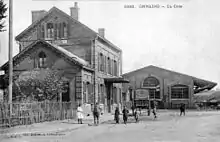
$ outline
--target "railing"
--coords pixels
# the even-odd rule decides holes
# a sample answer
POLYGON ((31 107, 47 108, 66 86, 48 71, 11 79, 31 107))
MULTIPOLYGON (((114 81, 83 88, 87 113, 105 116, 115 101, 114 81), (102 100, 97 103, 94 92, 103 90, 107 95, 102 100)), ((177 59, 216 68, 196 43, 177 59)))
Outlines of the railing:
POLYGON ((71 119, 75 118, 76 114, 76 109, 71 106, 73 106, 71 103, 67 102, 60 103, 58 102, 54 102, 44 101, 44 102, 24 103, 13 103, 12 106, 12 110, 11 117, 10 119, 9 112, 9 104, 7 103, 0 103, 0 127, 14 126, 19 125, 26 125, 47 121, 62 120, 67 119, 71 119))

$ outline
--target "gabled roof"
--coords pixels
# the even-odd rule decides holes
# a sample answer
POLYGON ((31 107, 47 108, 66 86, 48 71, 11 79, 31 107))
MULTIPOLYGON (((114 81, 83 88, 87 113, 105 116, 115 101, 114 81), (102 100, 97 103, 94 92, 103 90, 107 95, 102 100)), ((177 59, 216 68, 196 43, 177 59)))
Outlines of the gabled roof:
MULTIPOLYGON (((43 40, 38 40, 34 42, 28 46, 23 50, 15 56, 13 58, 13 62, 17 61, 17 59, 18 59, 28 51, 34 47, 38 44, 43 44, 47 46, 45 47, 49 47, 55 50, 60 53, 62 54, 60 55, 67 57, 67 59, 68 59, 72 62, 86 69, 88 69, 92 71, 93 70, 89 67, 89 63, 83 59, 82 59, 79 57, 70 52, 59 46, 55 45, 43 40)), ((0 68, 3 70, 7 68, 8 66, 8 62, 7 62, 0 68)))
POLYGON ((132 74, 137 73, 137 72, 145 69, 152 68, 162 70, 168 72, 170 72, 174 74, 181 75, 187 77, 192 78, 193 81, 195 86, 197 86, 201 88, 194 90, 196 91, 195 93, 202 91, 206 89, 210 90, 211 89, 217 85, 217 83, 210 81, 202 79, 201 79, 191 76, 181 73, 166 69, 151 65, 148 66, 144 67, 136 70, 134 71, 129 72, 122 75, 123 76, 131 75, 132 74))
POLYGON ((55 11, 61 14, 66 17, 70 20, 74 22, 76 22, 81 25, 85 28, 89 30, 94 33, 94 37, 91 37, 93 40, 96 36, 99 39, 103 40, 105 43, 113 47, 117 50, 121 52, 122 50, 116 46, 108 40, 106 38, 102 37, 96 32, 90 28, 79 21, 70 16, 61 10, 56 7, 53 7, 40 18, 34 22, 27 28, 14 38, 16 39, 14 40, 18 40, 30 30, 36 26, 37 26, 38 22, 39 23, 54 11, 55 11))

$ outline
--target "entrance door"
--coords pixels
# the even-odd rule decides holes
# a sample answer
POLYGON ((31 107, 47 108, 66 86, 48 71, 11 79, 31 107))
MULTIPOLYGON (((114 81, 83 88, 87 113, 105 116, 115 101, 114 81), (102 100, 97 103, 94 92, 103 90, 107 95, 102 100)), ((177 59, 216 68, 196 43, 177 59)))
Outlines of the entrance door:
POLYGON ((111 93, 112 95, 111 91, 112 93, 112 85, 108 84, 105 85, 106 87, 107 101, 107 107, 109 114, 111 111, 111 106, 112 98, 111 93))

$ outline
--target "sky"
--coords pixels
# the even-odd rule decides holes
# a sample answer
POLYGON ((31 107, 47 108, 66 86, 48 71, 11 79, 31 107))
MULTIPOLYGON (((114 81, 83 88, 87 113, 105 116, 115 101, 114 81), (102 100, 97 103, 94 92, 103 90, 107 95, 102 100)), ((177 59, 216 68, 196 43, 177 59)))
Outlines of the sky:
MULTIPOLYGON (((105 28, 105 37, 117 46, 123 50, 123 73, 129 72, 149 65, 153 65, 183 73, 200 78, 213 81, 219 84, 217 87, 220 87, 220 68, 219 64, 220 60, 220 39, 220 19, 219 15, 220 11, 219 7, 220 1, 218 0, 141 0, 137 1, 133 0, 91 1, 81 0, 83 1, 77 1, 80 9, 79 14, 79 21, 96 31, 100 28, 105 28), (148 5, 146 4, 174 5, 182 5, 183 8, 139 8, 139 5, 148 5), (135 5, 136 8, 124 8, 124 6, 130 4, 135 5)), ((55 6, 70 15, 70 7, 74 6, 74 0, 13 0, 13 38, 20 33, 31 24, 31 10, 48 10, 54 6, 55 6)), ((7 32, 0 33, 0 66, 7 61, 8 53, 8 32, 7 32)), ((13 53, 15 56, 18 52, 18 45, 14 40, 13 49, 13 53)), ((4 0, 6 4, 10 0, 4 0)), ((8 23, 7 18, 6 20, 6 26, 8 23)), ((8 31, 8 27, 5 29, 8 31)))

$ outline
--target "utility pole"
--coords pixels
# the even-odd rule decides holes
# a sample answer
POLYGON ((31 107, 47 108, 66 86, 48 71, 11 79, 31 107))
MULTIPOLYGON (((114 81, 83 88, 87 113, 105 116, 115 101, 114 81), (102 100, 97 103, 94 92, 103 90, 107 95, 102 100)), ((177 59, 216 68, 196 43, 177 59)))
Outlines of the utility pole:
POLYGON ((12 107, 12 89, 13 73, 13 38, 12 40, 13 34, 13 15, 12 17, 13 13, 13 0, 9 0, 9 54, 8 52, 9 58, 9 84, 8 88, 9 86, 8 91, 9 89, 8 93, 9 92, 8 96, 9 110, 9 125, 11 125, 11 121, 12 107))

